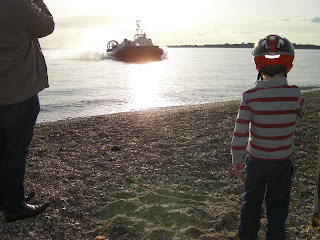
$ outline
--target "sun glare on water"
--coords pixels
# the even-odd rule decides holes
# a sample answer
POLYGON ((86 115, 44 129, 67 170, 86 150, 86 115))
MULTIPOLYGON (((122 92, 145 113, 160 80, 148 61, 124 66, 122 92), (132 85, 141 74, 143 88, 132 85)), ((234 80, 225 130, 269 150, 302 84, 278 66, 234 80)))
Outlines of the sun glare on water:
POLYGON ((131 96, 129 100, 129 109, 133 110, 150 108, 166 106, 168 103, 164 100, 162 96, 164 87, 163 77, 167 72, 167 68, 163 61, 158 62, 152 62, 145 64, 132 64, 130 71, 128 74, 129 81, 129 85, 131 92, 131 96))

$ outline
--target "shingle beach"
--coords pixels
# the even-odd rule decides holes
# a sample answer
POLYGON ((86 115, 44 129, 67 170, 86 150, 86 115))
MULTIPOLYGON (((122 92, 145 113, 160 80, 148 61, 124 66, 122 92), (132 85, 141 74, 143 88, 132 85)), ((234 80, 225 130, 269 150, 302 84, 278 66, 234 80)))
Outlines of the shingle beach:
MULTIPOLYGON (((0 239, 68 239, 72 240, 85 239, 148 239, 152 240, 187 239, 236 239, 243 191, 243 180, 234 174, 231 162, 230 147, 239 101, 226 102, 189 106, 173 107, 66 120, 37 124, 28 160, 25 185, 26 191, 36 191, 36 197, 29 203, 34 204, 49 200, 51 204, 45 212, 35 217, 11 223, 6 223, 2 212, 0 216, 0 239)), ((306 102, 307 113, 305 121, 298 124, 295 143, 296 153, 292 159, 294 163, 294 172, 289 216, 287 220, 287 239, 320 239, 320 229, 311 227, 319 134, 320 91, 303 92, 306 102)), ((259 236, 264 239, 266 216, 263 214, 259 236)))

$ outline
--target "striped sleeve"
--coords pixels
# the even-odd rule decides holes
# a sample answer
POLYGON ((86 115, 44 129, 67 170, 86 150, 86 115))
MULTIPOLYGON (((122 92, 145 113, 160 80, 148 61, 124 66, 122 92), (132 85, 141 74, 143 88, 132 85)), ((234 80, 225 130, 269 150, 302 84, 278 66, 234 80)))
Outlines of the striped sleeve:
POLYGON ((303 120, 305 116, 305 104, 304 99, 301 93, 300 92, 299 90, 299 97, 297 109, 297 120, 303 120))
POLYGON ((232 156, 232 160, 233 164, 237 164, 243 162, 244 157, 248 142, 249 132, 249 125, 251 121, 251 115, 252 113, 250 108, 247 104, 245 100, 243 94, 243 98, 239 108, 238 114, 236 120, 231 149, 232 156))

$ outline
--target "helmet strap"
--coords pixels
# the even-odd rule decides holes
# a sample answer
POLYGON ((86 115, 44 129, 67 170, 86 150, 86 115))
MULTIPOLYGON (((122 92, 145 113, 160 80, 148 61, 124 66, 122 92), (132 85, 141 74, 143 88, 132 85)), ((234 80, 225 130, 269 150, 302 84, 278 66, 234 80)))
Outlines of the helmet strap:
POLYGON ((260 70, 257 77, 257 80, 263 80, 262 73, 262 71, 260 70))

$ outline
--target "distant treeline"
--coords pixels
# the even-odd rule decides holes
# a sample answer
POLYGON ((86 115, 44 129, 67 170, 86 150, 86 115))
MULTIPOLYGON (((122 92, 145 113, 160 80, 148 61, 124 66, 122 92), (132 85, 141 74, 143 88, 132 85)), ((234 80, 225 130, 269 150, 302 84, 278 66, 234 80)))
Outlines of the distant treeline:
MULTIPOLYGON (((197 45, 170 45, 167 47, 178 48, 252 48, 254 47, 254 43, 247 43, 235 44, 231 44, 225 43, 227 44, 215 44, 197 45)), ((294 48, 297 49, 320 49, 320 46, 309 44, 297 44, 293 43, 294 48)))

